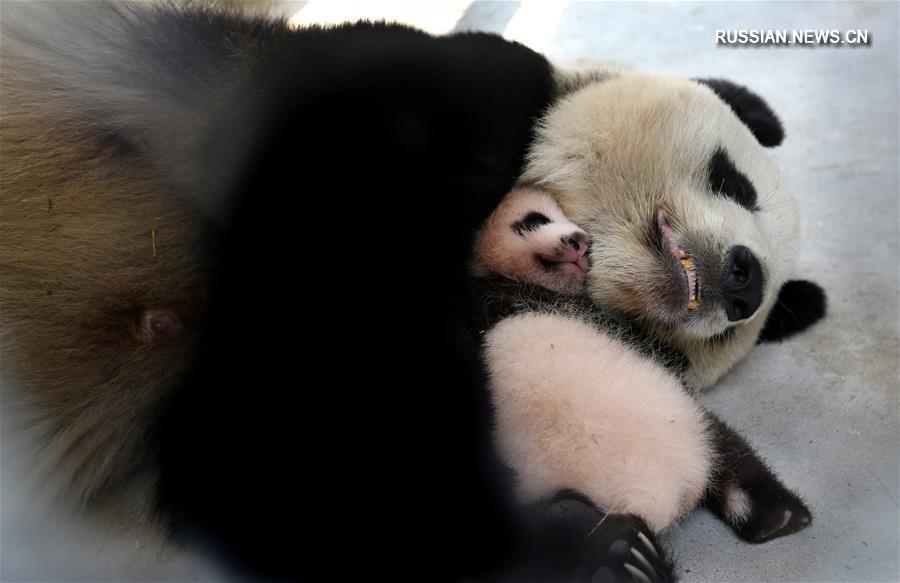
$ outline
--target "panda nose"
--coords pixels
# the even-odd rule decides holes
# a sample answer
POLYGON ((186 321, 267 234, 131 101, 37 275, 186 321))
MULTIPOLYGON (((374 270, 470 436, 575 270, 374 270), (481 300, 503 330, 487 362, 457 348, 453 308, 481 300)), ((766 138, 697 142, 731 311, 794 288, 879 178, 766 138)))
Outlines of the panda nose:
POLYGON ((560 238, 563 245, 572 249, 580 256, 585 256, 588 251, 588 246, 587 235, 583 232, 578 231, 565 235, 560 238))
POLYGON ((727 317, 729 321, 736 321, 748 318, 754 314, 761 304, 763 287, 763 273, 759 262, 750 250, 743 246, 735 246, 726 254, 725 270, 721 288, 727 317))

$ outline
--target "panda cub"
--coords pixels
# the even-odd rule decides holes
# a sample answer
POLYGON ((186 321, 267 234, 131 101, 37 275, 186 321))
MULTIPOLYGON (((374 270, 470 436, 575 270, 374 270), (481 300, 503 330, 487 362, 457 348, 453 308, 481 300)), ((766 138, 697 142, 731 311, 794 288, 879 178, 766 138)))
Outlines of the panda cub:
POLYGON ((593 504, 612 514, 632 514, 641 517, 654 532, 661 532, 702 502, 748 541, 762 542, 800 530, 810 524, 811 515, 801 500, 786 488, 741 437, 704 409, 685 392, 678 356, 669 348, 651 344, 629 324, 591 305, 584 292, 588 242, 586 233, 570 221, 549 193, 525 186, 509 192, 476 237, 472 268, 485 308, 485 355, 496 414, 495 440, 502 457, 517 472, 518 495, 525 501, 537 500, 567 487, 585 495, 593 504))

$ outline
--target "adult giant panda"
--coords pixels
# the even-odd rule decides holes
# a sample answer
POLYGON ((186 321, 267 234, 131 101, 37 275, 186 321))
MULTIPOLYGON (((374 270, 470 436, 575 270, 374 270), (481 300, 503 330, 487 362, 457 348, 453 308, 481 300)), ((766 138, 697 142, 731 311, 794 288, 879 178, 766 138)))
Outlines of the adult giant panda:
POLYGON ((313 580, 390 572, 394 578, 453 580, 472 575, 527 574, 542 580, 588 580, 598 573, 627 577, 618 538, 642 545, 653 562, 653 536, 638 517, 612 517, 585 539, 583 527, 603 516, 579 494, 566 491, 526 507, 514 502, 507 476, 488 439, 491 411, 467 269, 475 231, 521 175, 536 121, 576 85, 532 51, 490 35, 473 34, 436 38, 407 28, 380 24, 292 30, 284 24, 196 6, 8 2, 2 4, 2 235, 0 245, 5 464, 15 454, 33 453, 27 465, 38 480, 81 500, 92 499, 146 463, 158 469, 157 503, 170 528, 258 574, 313 580))

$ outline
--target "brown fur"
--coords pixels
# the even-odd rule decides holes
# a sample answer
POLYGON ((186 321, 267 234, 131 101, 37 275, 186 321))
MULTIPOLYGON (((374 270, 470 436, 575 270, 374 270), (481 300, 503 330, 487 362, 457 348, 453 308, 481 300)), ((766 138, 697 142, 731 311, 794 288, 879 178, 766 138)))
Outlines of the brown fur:
POLYGON ((121 144, 109 143, 75 114, 56 109, 45 88, 22 80, 35 78, 12 55, 4 54, 0 116, 0 320, 5 438, 25 438, 24 447, 5 447, 4 456, 22 456, 36 482, 53 490, 65 489, 83 502, 134 469, 147 449, 149 422, 167 391, 177 382, 191 353, 194 325, 203 312, 203 274, 198 271, 201 229, 197 217, 185 204, 154 185, 150 168, 136 156, 123 152, 121 144), (146 333, 158 318, 155 335, 146 333))

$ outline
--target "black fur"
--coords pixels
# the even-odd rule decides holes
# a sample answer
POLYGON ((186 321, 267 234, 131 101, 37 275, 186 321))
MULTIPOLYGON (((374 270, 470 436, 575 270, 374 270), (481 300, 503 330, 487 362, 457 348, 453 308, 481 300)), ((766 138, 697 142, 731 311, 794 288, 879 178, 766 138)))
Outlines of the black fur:
POLYGON ((805 330, 825 316, 827 308, 827 300, 824 290, 815 283, 802 280, 791 280, 784 284, 780 290, 777 301, 766 321, 757 343, 780 341, 805 330))
POLYGON ((515 223, 512 228, 520 236, 527 232, 532 231, 543 225, 550 223, 550 219, 541 213, 534 211, 529 213, 521 220, 515 223))
POLYGON ((801 499, 795 494, 786 488, 743 438, 714 415, 708 414, 711 423, 713 442, 719 458, 719 463, 704 503, 711 511, 729 524, 738 536, 749 542, 760 543, 802 530, 811 524, 812 515, 801 499), (738 521, 730 520, 726 515, 726 492, 729 487, 736 487, 746 493, 750 504, 750 512, 746 518, 738 521))
POLYGON ((654 361, 678 377, 685 372, 689 364, 685 355, 669 344, 647 335, 637 323, 627 317, 594 304, 586 294, 573 296, 560 294, 538 286, 518 282, 497 276, 473 279, 473 288, 476 296, 477 316, 476 327, 482 332, 509 316, 527 312, 539 312, 579 318, 591 323, 598 331, 616 338, 645 357, 654 361))
POLYGON ((756 205, 757 199, 757 194, 753 185, 746 176, 737 169, 725 150, 718 148, 711 157, 707 168, 709 190, 713 193, 732 200, 751 212, 760 210, 756 205))
POLYGON ((396 580, 440 581, 539 572, 538 580, 589 580, 606 561, 579 546, 596 549, 597 542, 578 539, 564 521, 543 526, 544 505, 524 509, 514 505, 508 473, 490 446, 491 413, 466 267, 474 233, 519 175, 533 123, 552 100, 551 69, 543 57, 492 35, 469 34, 437 39, 399 26, 363 24, 326 30, 297 31, 242 28, 240 33, 263 43, 247 86, 266 90, 251 99, 259 126, 242 145, 249 157, 240 162, 231 205, 223 215, 210 262, 213 273, 202 354, 184 388, 169 402, 160 425, 162 473, 158 500, 176 533, 203 542, 252 575, 309 581, 346 579, 359 571, 396 580), (408 230, 370 227, 421 223, 424 217, 435 235, 410 244, 408 230), (309 215, 336 218, 350 237, 344 250, 331 245, 334 223, 304 221, 309 215), (553 540, 563 537, 573 563, 559 560, 553 540))
POLYGON ((780 146, 784 138, 784 132, 781 122, 767 103, 758 95, 746 88, 724 79, 694 79, 698 82, 709 87, 724 101, 728 104, 740 120, 749 128, 761 145, 768 147, 780 146))
POLYGON ((504 573, 500 580, 511 583, 559 581, 562 574, 565 581, 588 580, 601 583, 630 583, 640 579, 632 574, 636 570, 652 583, 674 582, 674 564, 668 557, 667 551, 642 519, 636 516, 606 514, 594 508, 592 504, 577 492, 564 489, 547 505, 541 505, 526 529, 530 536, 540 541, 541 552, 531 557, 522 557, 514 570, 504 573))

